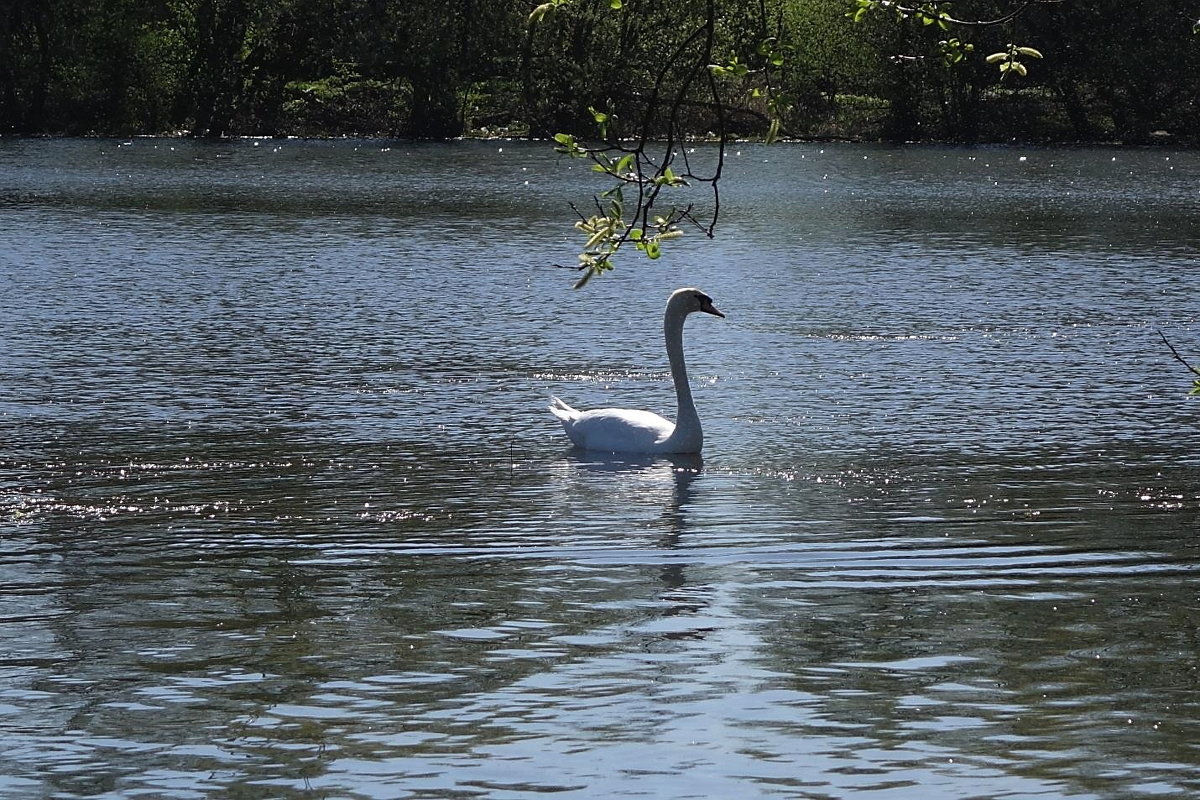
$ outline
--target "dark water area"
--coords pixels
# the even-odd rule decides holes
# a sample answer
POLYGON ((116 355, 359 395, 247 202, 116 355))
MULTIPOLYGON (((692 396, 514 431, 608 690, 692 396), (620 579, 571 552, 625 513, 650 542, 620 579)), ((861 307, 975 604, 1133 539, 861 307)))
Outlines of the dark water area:
POLYGON ((1079 798, 1192 797, 1200 790, 1199 399, 1157 332, 1200 363, 1200 303, 1194 291, 1200 199, 1200 154, 1177 150, 748 145, 731 150, 717 239, 688 234, 655 263, 631 257, 581 292, 569 290, 577 240, 567 203, 605 187, 543 143, 249 142, 0 140, 0 797, 709 798, 1079 798), (666 295, 684 284, 703 287, 729 317, 690 319, 684 344, 707 445, 702 459, 616 458, 572 451, 546 405, 552 393, 582 408, 614 404, 674 414, 660 322, 666 295))

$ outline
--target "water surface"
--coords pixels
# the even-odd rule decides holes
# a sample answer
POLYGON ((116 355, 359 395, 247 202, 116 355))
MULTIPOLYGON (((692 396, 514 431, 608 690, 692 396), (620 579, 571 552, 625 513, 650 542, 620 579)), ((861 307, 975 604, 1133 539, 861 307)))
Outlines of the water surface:
POLYGON ((1200 791, 1197 554, 1200 461, 1189 375, 1172 360, 1157 331, 1200 361, 1194 220, 1200 217, 1200 156, 1182 151, 785 145, 732 151, 718 239, 687 236, 655 263, 631 259, 581 293, 569 291, 575 242, 567 203, 592 189, 591 174, 535 143, 194 142, 0 141, 0 787, 10 797, 919 797, 1189 797, 1200 791), (571 452, 544 405, 551 392, 583 407, 614 403, 674 413, 660 330, 663 300, 678 285, 702 286, 730 317, 688 322, 687 355, 708 444, 703 460, 619 459, 571 452))

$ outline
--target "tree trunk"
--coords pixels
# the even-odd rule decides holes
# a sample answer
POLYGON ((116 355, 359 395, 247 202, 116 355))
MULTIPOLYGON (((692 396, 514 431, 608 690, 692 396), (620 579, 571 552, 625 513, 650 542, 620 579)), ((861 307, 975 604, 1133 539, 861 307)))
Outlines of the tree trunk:
POLYGON ((245 0, 202 0, 197 9, 197 38, 194 64, 195 108, 192 135, 199 137, 219 137, 229 132, 235 106, 239 98, 242 73, 241 52, 246 32, 247 16, 245 0))

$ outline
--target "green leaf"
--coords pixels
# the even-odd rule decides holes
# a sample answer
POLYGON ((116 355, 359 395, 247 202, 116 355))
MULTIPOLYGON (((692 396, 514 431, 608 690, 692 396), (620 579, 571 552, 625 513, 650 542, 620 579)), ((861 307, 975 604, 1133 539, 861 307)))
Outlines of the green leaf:
POLYGON ((620 10, 623 5, 622 0, 610 0, 609 5, 611 10, 620 10))
POLYGON ((622 187, 618 185, 607 191, 602 195, 610 198, 615 202, 620 203, 624 203, 624 197, 622 187))
POLYGON ((651 241, 647 241, 645 250, 647 257, 653 260, 659 258, 661 254, 660 246, 657 242, 651 241))
POLYGON ((682 181, 678 178, 670 167, 666 167, 659 175, 654 178, 654 184, 658 186, 669 186, 682 184, 682 181))

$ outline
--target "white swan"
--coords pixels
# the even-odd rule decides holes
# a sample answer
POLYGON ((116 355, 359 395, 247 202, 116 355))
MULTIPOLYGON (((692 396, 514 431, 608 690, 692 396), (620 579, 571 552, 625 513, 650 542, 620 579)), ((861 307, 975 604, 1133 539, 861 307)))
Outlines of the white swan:
POLYGON ((588 450, 627 453, 700 453, 703 443, 703 433, 688 382, 683 351, 683 324, 688 314, 699 311, 724 318, 724 314, 714 306, 711 297, 696 288, 683 288, 675 291, 668 300, 664 317, 664 338, 677 398, 676 424, 650 411, 611 408, 583 411, 576 410, 555 396, 551 398, 550 410, 561 422, 570 440, 577 446, 588 450))

